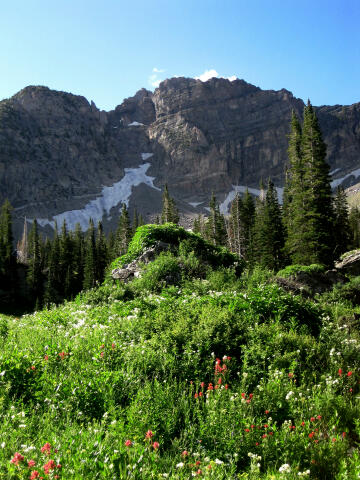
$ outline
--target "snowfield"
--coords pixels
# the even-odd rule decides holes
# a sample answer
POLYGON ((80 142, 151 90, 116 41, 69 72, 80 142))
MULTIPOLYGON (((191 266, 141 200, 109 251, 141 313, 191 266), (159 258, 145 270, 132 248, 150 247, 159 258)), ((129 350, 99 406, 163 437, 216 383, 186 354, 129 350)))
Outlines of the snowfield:
MULTIPOLYGON (((102 219, 104 214, 109 215, 112 208, 125 203, 128 208, 130 197, 132 193, 132 188, 137 186, 143 183, 144 184, 159 191, 162 191, 153 184, 155 177, 149 177, 146 173, 151 164, 145 163, 136 168, 125 168, 125 174, 122 179, 111 186, 103 188, 100 196, 86 204, 83 209, 66 211, 54 216, 52 220, 41 218, 37 220, 39 225, 43 227, 49 225, 55 229, 55 220, 59 228, 65 220, 69 230, 74 230, 77 223, 79 223, 83 231, 87 230, 90 218, 92 218, 95 224, 102 219)), ((150 158, 154 154, 148 153, 141 154, 143 160, 150 158)), ((33 222, 30 218, 28 221, 33 222)))

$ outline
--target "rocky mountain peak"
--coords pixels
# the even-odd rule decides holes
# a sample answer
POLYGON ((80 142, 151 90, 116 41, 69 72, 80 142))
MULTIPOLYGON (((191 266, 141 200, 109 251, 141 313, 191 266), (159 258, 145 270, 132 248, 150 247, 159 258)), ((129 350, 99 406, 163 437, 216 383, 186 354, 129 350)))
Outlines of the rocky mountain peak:
MULTIPOLYGON (((99 220, 102 216, 108 226, 117 219, 123 201, 131 210, 135 207, 146 218, 152 219, 161 207, 161 190, 166 182, 182 213, 189 215, 205 213, 212 190, 220 203, 222 211, 226 212, 236 192, 244 192, 248 186, 250 193, 257 194, 260 179, 272 178, 280 194, 284 179, 284 167, 287 161, 289 124, 293 108, 301 117, 304 103, 287 90, 263 90, 240 79, 213 78, 205 82, 190 78, 178 77, 165 80, 152 92, 142 89, 109 112, 99 111, 94 102, 90 104, 84 97, 39 86, 26 87, 11 98, 0 102, 0 203, 7 197, 14 207, 15 223, 21 230, 24 217, 41 219, 41 224, 50 232, 53 218, 59 220, 71 218, 72 223, 79 217, 85 226, 89 215, 99 220)), ((327 146, 327 159, 334 176, 334 186, 341 184, 348 186, 357 182, 360 175, 360 103, 349 106, 331 106, 315 107, 327 146)))

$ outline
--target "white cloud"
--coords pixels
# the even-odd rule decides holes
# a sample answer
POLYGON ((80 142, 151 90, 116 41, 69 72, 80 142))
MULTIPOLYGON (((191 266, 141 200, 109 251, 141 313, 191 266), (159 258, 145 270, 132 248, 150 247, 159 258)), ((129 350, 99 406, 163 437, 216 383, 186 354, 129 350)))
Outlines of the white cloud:
POLYGON ((194 78, 203 81, 201 82, 205 82, 210 79, 214 77, 218 77, 219 75, 217 71, 213 69, 209 70, 206 70, 204 73, 197 77, 194 78))
POLYGON ((148 81, 151 86, 155 88, 157 88, 161 82, 162 80, 163 79, 159 78, 159 74, 160 74, 166 71, 163 69, 159 69, 156 67, 155 66, 152 70, 153 73, 149 76, 148 81))
POLYGON ((234 75, 229 77, 226 77, 220 76, 218 72, 214 69, 209 69, 211 70, 206 70, 204 73, 197 77, 194 78, 203 81, 201 82, 205 82, 212 78, 216 77, 217 78, 224 78, 232 82, 233 81, 237 79, 238 78, 234 75))
POLYGON ((148 79, 151 86, 156 88, 157 87, 158 87, 161 81, 162 80, 157 77, 157 74, 153 74, 149 76, 149 79, 148 79))

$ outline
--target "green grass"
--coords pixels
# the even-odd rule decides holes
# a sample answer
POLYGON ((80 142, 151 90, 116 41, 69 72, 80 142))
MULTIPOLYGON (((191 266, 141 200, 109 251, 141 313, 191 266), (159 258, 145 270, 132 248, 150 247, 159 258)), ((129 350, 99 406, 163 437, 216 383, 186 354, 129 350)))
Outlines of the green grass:
POLYGON ((151 280, 159 269, 177 269, 186 254, 180 247, 183 258, 164 254, 155 266, 147 267, 142 278, 130 285, 108 284, 80 295, 72 302, 18 318, 0 316, 0 479, 28 479, 34 470, 45 478, 80 479, 188 479, 194 477, 220 479, 356 479, 360 471, 359 447, 360 427, 360 333, 354 318, 355 308, 339 295, 318 297, 316 303, 286 293, 269 281, 271 274, 257 271, 239 278, 231 269, 206 270, 203 278, 192 278, 190 273, 200 268, 193 257, 178 285, 170 285, 159 291, 151 280), (43 466, 54 460, 54 468, 47 477, 43 466), (11 462, 17 451, 21 456, 17 464, 11 462), (32 459, 36 466, 27 466, 32 459))

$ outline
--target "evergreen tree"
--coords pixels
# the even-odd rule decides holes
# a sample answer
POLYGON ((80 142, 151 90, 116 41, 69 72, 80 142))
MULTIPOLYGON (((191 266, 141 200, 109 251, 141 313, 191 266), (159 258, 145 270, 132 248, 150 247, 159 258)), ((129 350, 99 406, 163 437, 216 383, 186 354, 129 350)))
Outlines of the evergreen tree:
POLYGON ((1 282, 7 290, 11 289, 15 286, 16 278, 16 258, 14 253, 13 242, 11 206, 8 200, 5 201, 1 208, 0 217, 0 275, 3 281, 1 282))
POLYGON ((161 223, 166 223, 170 222, 173 223, 178 224, 179 220, 179 213, 174 200, 170 197, 168 190, 167 184, 166 183, 164 190, 162 198, 162 206, 161 223))
POLYGON ((244 251, 245 250, 244 245, 245 242, 243 225, 241 219, 241 214, 243 207, 243 203, 240 197, 239 193, 237 193, 231 205, 230 212, 230 216, 227 223, 227 234, 229 249, 240 257, 243 257, 244 251))
POLYGON ((96 240, 96 280, 102 283, 104 279, 105 269, 108 262, 108 253, 107 249, 106 240, 103 231, 102 222, 99 220, 98 224, 96 240))
POLYGON ((265 240, 262 251, 262 264, 268 268, 276 271, 282 267, 284 262, 283 254, 284 242, 284 234, 281 213, 276 190, 271 180, 269 179, 265 200, 264 219, 264 223, 263 227, 265 240))
POLYGON ((60 293, 63 298, 70 298, 72 290, 72 244, 70 236, 67 229, 66 220, 64 219, 59 240, 59 257, 58 261, 59 263, 60 277, 62 280, 60 293))
POLYGON ((31 290, 32 295, 35 300, 40 304, 42 299, 42 285, 43 281, 42 274, 42 265, 41 252, 40 237, 39 237, 37 221, 38 220, 34 219, 31 229, 29 233, 29 256, 27 277, 27 281, 31 290))
POLYGON ((254 222, 251 234, 252 238, 251 246, 251 250, 250 265, 263 264, 262 260, 262 256, 263 246, 266 241, 265 233, 263 227, 265 220, 265 192, 263 183, 261 180, 260 187, 260 194, 255 203, 255 213, 254 222))
POLYGON ((227 240, 226 235, 226 230, 224 216, 220 212, 219 206, 216 200, 216 198, 213 193, 210 202, 210 213, 205 229, 205 237, 207 240, 215 245, 225 245, 227 240))
POLYGON ((85 246, 84 267, 84 273, 83 288, 86 290, 92 288, 96 285, 96 250, 95 229, 94 224, 92 219, 90 217, 89 224, 89 228, 86 234, 85 246))
POLYGON ((304 219, 307 213, 306 194, 304 182, 304 165, 302 157, 301 146, 302 131, 299 121, 293 110, 291 121, 291 131, 289 137, 288 157, 290 162, 289 168, 286 172, 285 181, 283 210, 284 216, 284 223, 286 234, 286 240, 285 247, 286 251, 294 263, 302 263, 307 254, 308 248, 304 242, 304 238, 307 233, 307 227, 304 219))
POLYGON ((326 156, 326 146, 323 141, 321 132, 316 115, 309 101, 304 111, 304 120, 302 134, 302 154, 304 165, 304 182, 306 186, 308 207, 306 221, 312 239, 308 237, 309 246, 312 246, 312 254, 309 255, 308 262, 329 265, 333 264, 333 216, 330 168, 325 160, 326 156))
POLYGON ((115 235, 113 231, 110 231, 107 238, 107 248, 109 261, 111 261, 117 258, 115 254, 115 235))
POLYGON ((249 192, 247 188, 240 207, 240 220, 242 227, 244 240, 243 245, 242 255, 245 260, 249 259, 251 255, 251 244, 252 240, 251 235, 254 223, 255 215, 255 203, 253 198, 249 192))
POLYGON ((63 280, 61 276, 61 270, 59 261, 60 253, 60 241, 59 239, 57 223, 55 222, 54 236, 51 245, 50 252, 48 257, 47 270, 47 278, 45 287, 44 298, 44 304, 48 306, 52 303, 59 303, 63 299, 62 292, 63 288, 62 284, 63 280))
POLYGON ((132 230, 130 224, 129 216, 127 208, 125 204, 123 204, 121 214, 119 220, 118 226, 115 237, 115 243, 114 258, 124 255, 127 251, 128 246, 132 237, 132 230))
POLYGON ((139 225, 139 219, 136 207, 134 209, 133 215, 132 226, 132 234, 134 235, 139 225))
POLYGON ((355 249, 360 248, 360 209, 355 207, 352 207, 349 214, 350 237, 350 247, 351 249, 355 249))
POLYGON ((323 141, 317 118, 309 101, 304 110, 304 119, 302 131, 294 113, 292 118, 288 153, 290 161, 290 166, 286 189, 285 222, 287 233, 286 249, 293 263, 301 263, 306 264, 319 263, 331 266, 333 259, 333 241, 332 237, 333 215, 329 168, 325 161, 326 151, 326 146, 323 141))
POLYGON ((73 295, 75 295, 81 291, 83 283, 84 273, 84 236, 81 228, 80 223, 76 223, 72 238, 73 250, 73 264, 72 268, 73 276, 73 295))
POLYGON ((201 214, 199 214, 197 218, 194 219, 193 224, 193 232, 205 237, 206 221, 203 215, 201 214))
POLYGON ((348 206, 347 198, 344 190, 342 187, 338 187, 336 194, 333 200, 334 220, 334 226, 333 230, 335 247, 334 252, 334 257, 336 258, 340 257, 340 255, 348 250, 350 246, 351 232, 349 221, 349 217, 348 206))
POLYGON ((28 262, 28 241, 27 224, 27 220, 25 216, 24 222, 23 233, 20 241, 17 242, 17 259, 18 263, 25 264, 25 266, 28 262))

